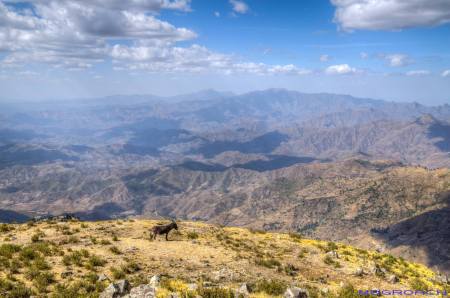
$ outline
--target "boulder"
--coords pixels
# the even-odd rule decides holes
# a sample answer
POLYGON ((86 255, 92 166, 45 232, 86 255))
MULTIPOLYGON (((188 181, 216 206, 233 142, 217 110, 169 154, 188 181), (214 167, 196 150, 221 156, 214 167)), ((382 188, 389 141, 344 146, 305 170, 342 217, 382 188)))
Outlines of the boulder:
POLYGON ((195 283, 189 283, 188 285, 187 283, 187 288, 191 291, 196 291, 198 289, 198 285, 195 283))
POLYGON ((129 294, 123 297, 126 298, 155 298, 156 296, 156 288, 148 284, 146 285, 140 285, 131 289, 129 294))
POLYGON ((337 252, 333 250, 334 251, 330 251, 325 254, 329 256, 336 259, 340 257, 339 256, 337 252))
POLYGON ((354 276, 356 276, 360 277, 364 275, 364 270, 360 267, 358 267, 358 269, 357 267, 353 273, 354 276))
POLYGON ((151 277, 150 280, 150 285, 154 287, 155 287, 159 286, 160 282, 161 279, 159 275, 155 275, 151 277))
POLYGON ((119 288, 113 283, 112 283, 100 294, 99 298, 115 298, 119 297, 119 288))
POLYGON ((443 284, 449 284, 450 282, 450 280, 448 276, 443 274, 438 274, 435 278, 436 281, 443 284))
POLYGON ((399 282, 399 279, 396 275, 392 274, 387 277, 387 281, 391 283, 395 283, 399 282))
POLYGON ((243 283, 239 288, 237 291, 237 296, 244 295, 242 296, 247 296, 251 293, 248 292, 250 292, 247 284, 245 283, 243 283))
POLYGON ((109 280, 109 278, 104 274, 100 274, 98 277, 97 281, 101 282, 104 281, 109 280))
POLYGON ((296 287, 289 287, 285 292, 283 296, 285 298, 308 298, 309 296, 309 295, 307 290, 296 287))
POLYGON ((234 273, 230 270, 226 268, 223 268, 218 271, 214 272, 214 280, 217 281, 225 280, 229 281, 233 279, 234 273))
POLYGON ((121 295, 123 295, 129 292, 130 288, 130 284, 127 279, 126 281, 125 279, 123 280, 119 280, 116 284, 117 287, 119 291, 120 296, 121 295))

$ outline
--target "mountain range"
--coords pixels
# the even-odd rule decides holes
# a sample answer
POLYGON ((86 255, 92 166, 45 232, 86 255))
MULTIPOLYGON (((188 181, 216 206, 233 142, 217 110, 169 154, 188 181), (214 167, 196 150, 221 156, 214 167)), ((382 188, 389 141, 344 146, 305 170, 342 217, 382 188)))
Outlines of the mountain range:
POLYGON ((319 239, 343 241, 366 248, 386 250, 443 270, 450 268, 450 244, 448 214, 450 190, 450 105, 431 107, 413 103, 399 103, 333 94, 308 94, 280 89, 271 89, 243 94, 207 90, 192 94, 169 97, 146 95, 124 96, 53 102, 0 104, 0 221, 22 221, 37 215, 71 212, 90 220, 124 217, 178 218, 277 231, 294 231, 319 239))

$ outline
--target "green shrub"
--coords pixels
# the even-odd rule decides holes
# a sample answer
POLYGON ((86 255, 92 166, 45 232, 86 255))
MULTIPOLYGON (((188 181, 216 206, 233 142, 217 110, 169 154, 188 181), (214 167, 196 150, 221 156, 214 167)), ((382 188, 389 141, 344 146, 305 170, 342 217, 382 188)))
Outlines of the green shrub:
POLYGON ((415 278, 409 282, 410 285, 412 289, 417 290, 423 291, 427 291, 428 290, 428 286, 425 282, 418 278, 415 278))
POLYGON ((88 264, 93 267, 102 267, 107 263, 106 260, 103 259, 98 256, 94 255, 91 255, 88 260, 88 264))
POLYGON ((39 292, 43 293, 47 292, 47 287, 55 281, 54 279, 54 275, 52 273, 48 272, 42 272, 36 276, 33 281, 33 285, 37 288, 39 292))
POLYGON ((123 253, 115 246, 111 246, 109 250, 114 254, 119 255, 123 253))
POLYGON ((233 291, 230 289, 214 287, 215 288, 206 288, 202 287, 197 290, 199 296, 203 298, 233 298, 235 297, 233 291))
POLYGON ((331 251, 335 251, 338 250, 338 246, 333 242, 328 242, 327 245, 326 250, 327 252, 331 251))
POLYGON ((286 289, 287 285, 282 281, 276 280, 268 280, 264 279, 259 281, 254 284, 250 285, 250 288, 252 292, 263 292, 269 295, 278 296, 278 295, 282 295, 286 289))
POLYGON ((1 297, 8 298, 27 298, 31 296, 33 294, 31 290, 24 285, 23 283, 19 282, 14 282, 14 283, 5 279, 0 278, 0 291, 1 297))
POLYGON ((298 233, 292 232, 288 234, 290 235, 289 236, 294 240, 298 241, 302 239, 302 235, 298 233))
POLYGON ((63 264, 67 266, 74 265, 81 267, 83 264, 83 254, 79 251, 75 251, 71 253, 64 256, 63 259, 63 264))
POLYGON ((0 256, 7 258, 11 258, 13 255, 14 254, 21 251, 21 247, 19 245, 11 244, 2 244, 0 247, 0 256))
POLYGON ((32 247, 25 247, 20 251, 20 255, 19 256, 21 260, 25 263, 26 263, 39 257, 39 253, 32 247))
POLYGON ((337 297, 340 298, 359 298, 361 297, 357 291, 356 291, 352 285, 346 285, 340 289, 337 294, 337 297))
POLYGON ((269 268, 281 267, 281 263, 277 260, 272 258, 267 259, 260 258, 256 259, 255 264, 261 266, 269 268))
POLYGON ((112 268, 111 266, 110 271, 114 279, 121 279, 125 278, 126 275, 124 271, 121 269, 113 267, 112 268))
POLYGON ((119 241, 118 237, 115 235, 112 237, 113 242, 114 241, 119 241))
POLYGON ((192 239, 197 239, 199 238, 199 234, 197 232, 191 231, 187 233, 187 235, 188 239, 194 240, 192 239))
POLYGON ((340 263, 334 260, 331 256, 327 255, 326 255, 323 260, 323 261, 325 264, 334 266, 335 268, 339 268, 341 267, 340 263))
POLYGON ((37 258, 33 261, 32 266, 39 270, 49 270, 51 268, 49 264, 44 258, 40 257, 38 258, 37 258))
POLYGON ((0 224, 0 233, 6 233, 14 230, 14 227, 10 225, 6 224, 0 224))

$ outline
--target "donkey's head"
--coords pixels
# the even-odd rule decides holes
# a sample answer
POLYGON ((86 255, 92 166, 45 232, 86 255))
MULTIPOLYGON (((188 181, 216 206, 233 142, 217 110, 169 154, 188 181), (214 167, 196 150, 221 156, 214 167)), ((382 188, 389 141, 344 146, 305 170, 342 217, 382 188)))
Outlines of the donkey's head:
POLYGON ((178 230, 178 227, 176 222, 174 221, 176 220, 172 220, 171 224, 174 229, 177 230, 178 230))

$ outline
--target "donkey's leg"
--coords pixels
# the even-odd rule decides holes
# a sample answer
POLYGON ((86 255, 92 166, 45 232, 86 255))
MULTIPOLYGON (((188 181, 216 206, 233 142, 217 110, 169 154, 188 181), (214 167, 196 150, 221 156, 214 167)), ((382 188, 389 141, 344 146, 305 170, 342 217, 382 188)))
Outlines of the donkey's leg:
POLYGON ((168 233, 166 233, 166 238, 165 236, 167 242, 168 240, 168 233))

